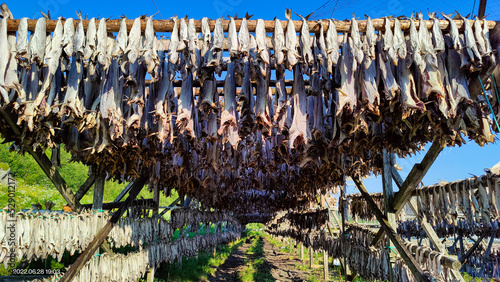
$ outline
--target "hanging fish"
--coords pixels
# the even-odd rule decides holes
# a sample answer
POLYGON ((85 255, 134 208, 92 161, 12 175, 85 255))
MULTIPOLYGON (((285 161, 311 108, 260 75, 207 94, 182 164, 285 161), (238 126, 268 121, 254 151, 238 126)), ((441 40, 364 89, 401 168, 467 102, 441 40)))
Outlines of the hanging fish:
POLYGON ((351 21, 350 34, 350 38, 352 42, 350 47, 354 56, 355 61, 356 65, 361 65, 362 63, 364 54, 363 54, 361 37, 359 31, 357 20, 356 21, 355 16, 353 13, 353 17, 351 21))
POLYGON ((222 143, 229 142, 234 149, 236 149, 240 138, 238 134, 238 130, 236 106, 236 85, 234 75, 234 62, 228 63, 228 67, 225 80, 224 91, 224 109, 222 113, 221 120, 221 125, 217 133, 222 136, 222 143))
POLYGON ((330 18, 329 22, 326 40, 327 56, 327 64, 328 70, 332 75, 333 73, 333 67, 336 67, 337 64, 340 56, 339 50, 340 48, 338 40, 338 36, 336 28, 334 23, 330 18))
POLYGON ((266 77, 267 73, 267 68, 270 62, 269 51, 267 47, 267 42, 266 38, 265 25, 264 21, 262 19, 258 19, 260 20, 257 20, 256 31, 256 35, 257 51, 259 60, 258 61, 262 76, 266 77))
MULTIPOLYGON (((179 60, 179 54, 177 50, 178 50, 179 44, 179 37, 178 20, 175 16, 171 18, 174 22, 174 26, 171 34, 169 50, 168 56, 169 54, 169 60, 170 64, 174 66, 178 64, 179 60)), ((203 24, 203 19, 202 22, 203 24)))
POLYGON ((281 23, 279 19, 275 18, 274 21, 274 31, 272 39, 273 48, 274 52, 275 63, 277 72, 277 79, 281 78, 282 75, 283 77, 284 71, 284 62, 285 56, 284 52, 285 46, 285 37, 283 29, 281 23))
POLYGON ((287 26, 285 36, 285 44, 287 60, 287 67, 290 72, 298 61, 299 55, 297 51, 298 44, 296 32, 294 24, 291 18, 291 13, 293 12, 289 9, 287 9, 285 14, 287 19, 287 26))
POLYGON ((303 144, 307 144, 311 137, 311 135, 307 120, 307 99, 303 77, 302 68, 299 64, 294 67, 294 87, 292 88, 293 106, 294 107, 293 114, 293 119, 292 124, 290 128, 289 147, 292 149, 296 148, 303 144))
POLYGON ((397 17, 394 20, 394 47, 396 52, 400 59, 405 59, 407 55, 407 49, 406 42, 404 34, 401 29, 400 22, 397 17))
POLYGON ((229 54, 232 59, 237 57, 239 56, 239 52, 238 48, 239 46, 238 41, 238 37, 236 29, 236 25, 233 17, 229 17, 230 19, 228 34, 228 46, 229 54))
POLYGON ((475 67, 480 68, 482 63, 481 56, 478 50, 472 29, 469 20, 462 16, 457 12, 456 12, 458 17, 461 17, 463 21, 464 25, 465 50, 466 50, 471 62, 475 67))
POLYGON ((440 25, 440 20, 437 18, 435 13, 428 13, 429 17, 429 18, 433 20, 432 33, 432 39, 434 47, 434 51, 438 53, 444 52, 445 50, 445 44, 443 36, 440 25))

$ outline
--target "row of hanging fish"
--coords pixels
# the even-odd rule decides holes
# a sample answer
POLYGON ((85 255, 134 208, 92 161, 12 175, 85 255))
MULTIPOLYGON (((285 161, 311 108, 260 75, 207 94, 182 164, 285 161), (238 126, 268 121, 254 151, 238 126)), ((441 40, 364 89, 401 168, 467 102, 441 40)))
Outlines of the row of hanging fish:
POLYGON ((323 229, 329 220, 329 209, 318 209, 314 211, 304 212, 287 212, 280 216, 279 214, 271 221, 267 224, 284 224, 304 231, 309 230, 323 229))
MULTIPOLYGON (((358 218, 364 220, 371 221, 376 219, 373 211, 372 211, 364 197, 360 193, 351 194, 347 195, 347 201, 348 205, 349 213, 353 218, 358 218)), ((380 210, 384 211, 384 200, 383 193, 372 193, 371 196, 374 201, 377 205, 380 210)))
MULTIPOLYGON (((487 107, 484 101, 468 92, 469 69, 486 68, 497 65, 489 41, 488 21, 474 21, 474 31, 468 20, 464 19, 465 30, 461 35, 450 18, 450 32, 443 34, 436 19, 430 32, 422 18, 412 19, 408 36, 404 36, 397 19, 386 19, 386 31, 377 33, 370 25, 366 32, 360 34, 356 19, 352 19, 350 32, 340 38, 332 21, 312 37, 305 19, 300 31, 295 30, 291 17, 291 11, 287 11, 287 29, 276 20, 271 46, 267 44, 264 20, 258 20, 255 35, 250 33, 244 18, 238 32, 234 20, 229 23, 227 43, 230 58, 223 63, 224 33, 221 19, 217 19, 213 33, 206 18, 202 19, 202 41, 197 33, 192 19, 175 19, 169 42, 157 38, 151 18, 135 20, 129 32, 124 19, 116 36, 107 30, 106 19, 91 19, 86 30, 72 19, 58 20, 52 35, 46 33, 46 18, 39 19, 29 41, 26 17, 20 20, 17 33, 7 32, 7 16, 0 22, 0 75, 4 80, 0 105, 13 115, 24 135, 15 136, 5 122, 0 129, 6 141, 14 141, 23 153, 25 145, 51 147, 63 142, 76 160, 87 164, 102 163, 111 177, 121 180, 130 180, 144 173, 149 175, 151 181, 201 200, 204 205, 223 209, 240 208, 233 204, 240 190, 266 190, 280 196, 278 208, 294 207, 300 199, 311 200, 310 191, 342 184, 344 173, 364 175, 381 170, 376 164, 381 148, 392 148, 402 156, 418 151, 426 141, 435 140, 447 145, 463 144, 462 133, 481 144, 493 141, 487 107), (293 72, 291 93, 286 87, 285 70, 293 72), (216 81, 214 73, 225 73, 223 84, 216 81), (145 32, 141 34, 141 23, 145 21, 145 32), (146 85, 146 76, 151 76, 151 83, 146 85), (307 88, 304 75, 309 77, 307 88), (270 76, 277 76, 272 84, 270 76)), ((274 207, 265 201, 260 207, 274 207)))
POLYGON ((410 242, 406 242, 405 246, 412 254, 415 260, 423 270, 425 274, 435 281, 453 281, 450 268, 446 267, 443 263, 443 259, 444 255, 440 252, 434 251, 427 246, 419 246, 415 244, 410 242), (415 250, 414 252, 410 250, 415 250))
MULTIPOLYGON (((483 222, 470 222, 464 218, 460 218, 453 223, 438 222, 434 225, 432 225, 433 229, 437 235, 441 238, 452 236, 459 234, 466 236, 479 236, 491 228, 495 230, 499 229, 500 223, 498 219, 493 220, 487 223, 483 222)), ((415 220, 398 221, 397 233, 404 238, 410 239, 413 237, 419 238, 428 237, 418 220, 414 219, 415 220)), ((500 238, 500 232, 495 232, 493 236, 500 238)))
POLYGON ((464 262, 464 270, 471 276, 475 278, 500 278, 500 260, 499 262, 500 253, 498 250, 492 252, 488 258, 486 258, 481 254, 476 256, 472 255, 472 256, 468 258, 466 262, 464 262))
MULTIPOLYGON (((84 250, 110 218, 108 212, 98 212, 88 211, 80 214, 52 212, 48 213, 42 212, 20 212, 15 214, 15 256, 18 261, 25 256, 28 261, 35 259, 45 259, 49 255, 60 261, 65 251, 69 251, 70 255, 84 250)), ((111 245, 115 247, 129 246, 142 247, 157 241, 170 241, 177 226, 161 218, 147 218, 135 219, 126 217, 120 219, 107 237, 111 245)), ((8 228, 10 222, 8 213, 3 210, 0 214, 0 261, 7 267, 10 250, 8 243, 12 231, 8 228)), ((222 216, 213 212, 205 212, 207 218, 213 223, 219 223, 218 219, 224 219, 228 221, 231 217, 222 216)), ((236 222, 231 220, 231 230, 238 231, 242 227, 236 222)), ((201 223, 205 223, 207 221, 198 221, 197 227, 201 223)))
MULTIPOLYGON (((218 245, 230 242, 238 239, 241 233, 237 232, 226 232, 213 235, 209 234, 205 236, 197 235, 194 238, 182 237, 172 243, 162 242, 154 243, 145 248, 135 252, 128 253, 127 255, 119 254, 113 254, 111 255, 107 253, 94 256, 87 262, 72 281, 136 281, 144 277, 149 268, 158 268, 161 262, 167 262, 171 263, 176 260, 182 259, 183 256, 194 256, 199 250, 212 248, 218 245)), ((55 275, 43 281, 56 281, 60 279, 62 275, 55 275)))
POLYGON ((178 209, 171 210, 171 223, 174 229, 182 229, 186 225, 196 228, 200 226, 200 224, 204 224, 205 226, 209 226, 213 223, 228 222, 235 226, 235 228, 240 229, 241 225, 238 221, 230 215, 226 213, 222 212, 202 211, 195 209, 183 208, 178 209))
POLYGON ((419 215, 424 216, 431 224, 435 225, 440 222, 450 223, 456 225, 460 218, 465 218, 471 226, 474 222, 483 223, 489 226, 493 220, 499 219, 500 213, 500 163, 490 169, 486 169, 487 173, 480 176, 474 176, 469 178, 448 183, 443 183, 419 188, 416 192, 419 215))

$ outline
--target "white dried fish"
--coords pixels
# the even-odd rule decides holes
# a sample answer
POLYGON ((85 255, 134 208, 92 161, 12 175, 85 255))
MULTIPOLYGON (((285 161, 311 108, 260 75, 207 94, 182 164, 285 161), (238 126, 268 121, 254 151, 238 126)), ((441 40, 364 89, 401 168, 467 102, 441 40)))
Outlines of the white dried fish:
POLYGON ((169 54, 169 60, 170 64, 175 65, 179 62, 178 45, 179 47, 179 38, 178 21, 177 17, 173 17, 172 19, 174 22, 174 26, 171 34, 169 50, 168 56, 169 54))
POLYGON ((189 59, 190 57, 190 62, 189 66, 194 77, 196 77, 201 64, 201 53, 200 49, 198 45, 198 36, 196 32, 196 28, 195 26, 194 19, 190 19, 188 25, 188 36, 189 40, 188 49, 190 54, 189 59))
POLYGON ((46 18, 41 18, 37 21, 34 34, 31 39, 30 44, 30 63, 37 62, 38 64, 42 64, 44 60, 46 43, 46 18))
POLYGON ((265 24, 263 20, 258 18, 256 26, 256 38, 258 57, 261 60, 258 60, 261 71, 261 74, 265 77, 267 74, 267 67, 270 63, 270 59, 269 52, 267 45, 266 35, 265 28, 265 24))
POLYGON ((404 34, 401 29, 400 22, 396 17, 394 20, 394 44, 395 50, 400 59, 405 59, 407 55, 407 48, 404 34))
POLYGON ((186 17, 180 19, 179 36, 179 44, 178 49, 183 50, 187 48, 189 40, 188 35, 188 29, 186 21, 186 17))
POLYGON ((442 15, 449 23, 449 32, 448 34, 450 35, 452 42, 452 44, 450 48, 454 49, 458 51, 462 49, 462 46, 459 37, 460 36, 457 25, 453 19, 447 15, 442 13, 442 15))
POLYGON ((462 19, 464 23, 464 28, 465 48, 466 50, 472 63, 477 66, 480 66, 482 63, 481 55, 478 50, 474 36, 469 20, 462 16, 457 12, 457 15, 462 18, 462 19))
POLYGON ((363 54, 361 37, 360 34, 357 21, 355 18, 354 13, 351 22, 350 37, 352 41, 350 48, 351 48, 356 64, 357 65, 361 65, 363 60, 364 54, 363 54))
POLYGON ((275 59, 275 63, 277 67, 277 69, 284 64, 285 54, 284 56, 285 42, 285 38, 284 31, 282 27, 282 25, 279 19, 275 18, 274 23, 274 31, 272 39, 274 54, 275 59))
POLYGON ((298 44, 296 32, 294 24, 292 20, 291 19, 291 15, 292 11, 288 9, 287 9, 285 14, 287 19, 287 26, 285 36, 285 44, 287 59, 287 68, 291 71, 295 65, 298 61, 299 56, 300 56, 297 51, 298 44))
POLYGON ((486 51, 486 45, 483 34, 483 29, 480 22, 478 18, 476 16, 476 18, 473 25, 474 29, 474 36, 476 40, 478 50, 480 55, 484 56, 488 55, 486 51))
POLYGON ((330 74, 333 74, 333 67, 336 67, 338 61, 340 56, 339 49, 338 34, 334 23, 330 18, 329 22, 326 40, 327 56, 327 64, 328 70, 330 74))
POLYGON ((429 13, 429 18, 433 20, 432 33, 432 39, 434 46, 435 53, 436 52, 444 52, 445 50, 445 44, 442 32, 440 26, 440 22, 435 13, 429 13))
POLYGON ((126 23, 127 19, 123 18, 120 23, 120 26, 119 31, 116 37, 116 43, 114 46, 112 53, 113 56, 118 56, 124 53, 125 53, 127 45, 128 38, 127 31, 127 27, 126 23))
POLYGON ((108 45, 107 40, 107 36, 106 19, 102 18, 99 23, 99 26, 97 32, 97 44, 96 53, 97 61, 105 68, 107 68, 110 63, 107 59, 107 55, 106 53, 108 45))
POLYGON ((76 29, 73 43, 74 51, 77 55, 78 56, 83 56, 84 52, 85 40, 85 35, 82 21, 79 21, 79 22, 76 29))
POLYGON ((236 58, 239 56, 238 45, 238 37, 236 27, 236 25, 233 17, 229 17, 230 19, 228 34, 228 50, 231 58, 236 58))
POLYGON ((153 22, 152 17, 149 17, 146 24, 145 35, 143 49, 143 57, 147 67, 147 71, 151 76, 153 82, 158 80, 158 76, 159 74, 155 72, 159 64, 159 60, 158 53, 156 49, 157 44, 156 43, 156 37, 153 26, 153 22))
POLYGON ((307 69, 308 66, 311 66, 314 60, 314 57, 312 53, 309 26, 307 19, 302 16, 297 14, 302 20, 302 23, 300 37, 300 47, 302 59, 305 65, 303 66, 307 69))
POLYGON ((222 113, 221 120, 221 125, 218 131, 218 134, 223 136, 222 141, 223 143, 228 142, 236 149, 240 138, 238 134, 238 130, 236 106, 236 85, 234 75, 234 62, 229 62, 224 87, 224 109, 222 113))
POLYGON ((0 93, 2 97, 5 104, 8 104, 10 101, 6 87, 4 78, 7 70, 10 55, 9 44, 7 37, 7 18, 1 18, 0 21, 0 93))
POLYGON ((363 42, 364 62, 364 66, 368 69, 371 65, 371 61, 376 59, 375 58, 375 30, 372 22, 370 17, 366 15, 367 19, 367 22, 365 36, 363 42))
POLYGON ((96 48, 97 34, 97 29, 94 18, 90 18, 87 28, 86 36, 86 40, 84 52, 84 60, 94 59, 94 53, 96 48))
POLYGON ((19 23, 17 34, 17 57, 20 58, 28 58, 28 18, 22 18, 19 23))

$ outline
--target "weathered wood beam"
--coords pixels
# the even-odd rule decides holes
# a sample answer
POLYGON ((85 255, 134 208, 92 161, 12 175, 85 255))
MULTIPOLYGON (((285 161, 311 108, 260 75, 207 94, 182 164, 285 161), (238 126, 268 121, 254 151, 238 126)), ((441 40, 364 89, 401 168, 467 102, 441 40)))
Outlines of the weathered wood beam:
POLYGON ((491 227, 483 231, 483 232, 473 245, 461 259, 460 257, 460 263, 464 264, 472 254, 479 246, 482 241, 491 231, 491 227))
POLYGON ((120 193, 114 200, 113 202, 115 202, 115 203, 120 201, 126 194, 127 193, 129 192, 133 184, 132 182, 128 184, 120 193))
MULTIPOLYGON (((153 199, 138 199, 140 200, 135 200, 129 205, 132 206, 142 206, 147 207, 151 209, 155 209, 155 204, 153 199)), ((120 207, 124 202, 111 202, 109 203, 103 203, 101 208, 99 209, 106 210, 110 210, 115 209, 120 207)), ((93 204, 86 204, 82 205, 83 208, 86 209, 94 208, 93 204)))
POLYGON ((96 178, 94 186, 94 188, 93 203, 92 208, 96 210, 100 210, 103 209, 104 191, 105 182, 106 174, 101 172, 96 178))
POLYGON ((180 202, 181 198, 179 197, 175 200, 166 208, 160 213, 156 216, 159 217, 161 217, 167 212, 171 209, 169 208, 172 207, 176 205, 176 204, 180 202))
POLYGON ((411 271, 417 281, 430 281, 429 277, 424 274, 422 269, 413 257, 411 253, 406 248, 402 240, 395 231, 390 225, 387 219, 380 210, 366 189, 364 185, 358 175, 356 175, 351 177, 358 189, 365 199, 381 225, 381 229, 383 229, 398 251, 398 252, 405 262, 411 271))
POLYGON ((0 113, 3 117, 3 118, 12 129, 17 136, 21 139, 26 150, 35 160, 43 171, 51 181, 59 192, 63 197, 71 208, 72 210, 77 212, 81 210, 81 206, 79 202, 65 181, 59 173, 58 169, 51 161, 45 153, 40 150, 33 150, 32 145, 28 143, 25 139, 21 138, 22 133, 19 127, 15 124, 10 116, 4 109, 0 109, 0 113))
POLYGON ((485 15, 487 0, 480 0, 478 11, 478 18, 482 19, 485 15))
POLYGON ((81 186, 75 195, 76 200, 79 201, 84 197, 84 196, 90 189, 94 183, 96 178, 96 175, 94 170, 93 169, 90 175, 87 179, 81 186))
MULTIPOLYGON (((172 32, 174 25, 174 20, 153 20, 153 25, 155 32, 172 32)), ((333 21, 338 32, 346 32, 350 31, 351 21, 333 21)), ((120 27, 121 19, 114 19, 112 20, 107 20, 107 32, 118 32, 120 27)), ((20 19, 9 19, 7 22, 7 31, 17 31, 19 25, 20 19)), ((382 17, 378 19, 372 19, 375 30, 385 30, 385 21, 382 17)), ((320 29, 320 25, 315 21, 307 21, 311 33, 319 33, 320 29)), ((46 28, 47 32, 53 32, 56 26, 58 20, 46 20, 46 28)), ((274 32, 274 20, 264 20, 266 32, 274 32)), ((247 23, 249 31, 254 32, 257 24, 257 20, 248 20, 247 23)), ((408 30, 410 25, 410 20, 400 20, 401 30, 408 30)), ((358 20, 358 27, 360 32, 366 31, 366 20, 358 20)), ((28 20, 28 30, 34 32, 37 20, 28 20)), ((302 28, 302 21, 296 19, 293 23, 297 32, 302 28)), ((448 20, 440 20, 440 25, 441 29, 447 29, 449 25, 448 20)), ((197 32, 201 32, 201 20, 195 20, 195 27, 197 32)), ((222 20, 223 29, 227 32, 230 20, 222 20)), ((423 20, 429 30, 433 26, 433 20, 423 20)), ((134 20, 126 20, 128 32, 131 30, 134 20)), ((463 20, 454 20, 459 29, 463 28, 463 20)), ((141 20, 141 31, 145 30, 147 19, 141 20)), ((210 20, 209 23, 211 31, 214 30, 216 20, 210 20)), ((240 28, 242 20, 237 18, 235 22, 237 30, 240 28)), ((85 31, 89 23, 89 20, 83 20, 83 26, 85 31)), ((323 23, 326 31, 329 25, 328 20, 324 19, 323 23)), ((495 25, 495 21, 487 21, 491 29, 495 25)), ((287 21, 283 20, 281 22, 283 29, 286 29, 287 21)), ((420 21, 415 21, 416 28, 419 28, 420 21)), ((75 28, 78 24, 80 20, 74 20, 75 28)), ((393 19, 391 22, 391 29, 394 25, 393 19)), ((469 20, 472 26, 473 21, 469 20)), ((65 20, 61 21, 64 25, 65 20)))
POLYGON ((68 271, 64 274, 60 281, 63 282, 68 282, 73 280, 73 279, 78 273, 85 264, 95 253, 97 249, 103 243, 105 239, 111 231, 132 201, 134 201, 137 196, 142 189, 145 184, 147 180, 147 176, 141 176, 133 184, 128 197, 122 204, 119 208, 112 216, 105 226, 101 229, 93 240, 84 251, 73 264, 69 267, 68 271))
POLYGON ((444 149, 439 142, 434 142, 429 149, 421 162, 414 165, 412 169, 403 183, 399 191, 395 194, 394 201, 394 209, 397 215, 398 214, 410 198, 420 182, 421 182, 423 178, 440 153, 444 149))
MULTIPOLYGON (((391 228, 395 230, 397 227, 394 210, 393 204, 394 198, 394 194, 392 182, 392 154, 385 149, 384 148, 382 153, 383 157, 383 161, 382 178, 383 186, 384 208, 384 214, 391 228)), ((395 262, 395 256, 394 252, 390 252, 388 258, 388 265, 392 266, 392 263, 395 262)), ((392 267, 389 267, 389 280, 394 282, 394 277, 392 267)), ((386 245, 391 248, 395 246, 388 237, 386 245)))

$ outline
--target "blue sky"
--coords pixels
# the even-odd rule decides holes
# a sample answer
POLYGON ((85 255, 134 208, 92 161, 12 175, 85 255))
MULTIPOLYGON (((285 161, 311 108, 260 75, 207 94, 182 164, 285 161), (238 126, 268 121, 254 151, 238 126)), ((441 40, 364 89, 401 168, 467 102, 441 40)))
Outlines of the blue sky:
MULTIPOLYGON (((259 0, 249 1, 237 0, 179 1, 167 1, 155 0, 163 18, 168 18, 174 15, 181 16, 187 15, 198 20, 203 17, 216 18, 237 13, 241 16, 248 12, 254 15, 254 19, 259 18, 271 20, 276 16, 281 19, 285 19, 284 14, 285 8, 291 8, 295 12, 306 15, 322 6, 328 0, 286 1, 265 1, 259 0)), ((45 11, 50 10, 53 19, 60 15, 67 17, 76 17, 75 10, 80 10, 91 17, 117 18, 123 14, 129 18, 133 18, 146 14, 151 15, 156 13, 156 8, 151 0, 139 1, 103 1, 37 0, 33 1, 6 1, 15 18, 25 17, 40 18, 39 10, 45 11)), ((356 12, 357 17, 363 18, 366 13, 373 18, 391 15, 404 15, 408 16, 415 10, 424 12, 433 11, 452 13, 456 10, 463 14, 469 14, 472 10, 476 11, 479 1, 447 0, 440 1, 430 0, 424 0, 408 5, 408 1, 397 0, 377 1, 379 0, 362 1, 356 0, 352 1, 332 0, 316 13, 316 18, 331 17, 341 20, 352 17, 352 13, 356 12), (333 6, 335 10, 332 16, 333 6)), ((483 169, 492 166, 500 161, 500 145, 496 144, 480 147, 474 142, 461 147, 445 148, 429 171, 423 182, 427 185, 435 183, 441 180, 451 181, 468 177, 472 174, 479 175, 483 173, 483 169)), ((500 0, 489 0, 486 13, 491 20, 500 20, 500 0)), ((423 154, 418 154, 411 158, 398 160, 398 164, 404 169, 401 173, 403 177, 410 171, 414 163, 419 161, 423 158, 423 154)), ((377 178, 365 179, 365 183, 370 192, 376 192, 381 191, 381 179, 377 178)), ((348 193, 356 192, 355 186, 350 185, 348 189, 348 193)), ((160 19, 160 15, 156 15, 154 19, 160 19)))

